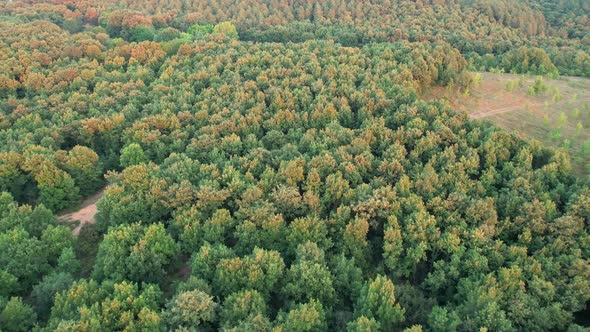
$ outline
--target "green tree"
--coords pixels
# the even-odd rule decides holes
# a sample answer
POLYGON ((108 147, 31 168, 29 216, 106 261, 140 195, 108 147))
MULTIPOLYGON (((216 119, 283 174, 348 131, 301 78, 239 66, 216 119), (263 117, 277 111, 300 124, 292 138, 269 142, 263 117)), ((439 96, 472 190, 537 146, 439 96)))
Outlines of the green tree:
POLYGON ((331 270, 333 277, 333 285, 336 292, 336 296, 338 303, 337 307, 342 308, 342 307, 352 309, 353 305, 358 298, 363 285, 363 274, 361 268, 356 264, 355 260, 346 258, 346 256, 341 254, 340 256, 334 257, 331 266, 331 270))
POLYGON ((194 253, 191 259, 191 273, 195 276, 210 281, 214 280, 214 276, 218 265, 222 260, 234 258, 236 256, 233 250, 222 244, 217 244, 213 245, 206 243, 201 246, 199 250, 194 253))
POLYGON ((147 162, 148 161, 141 146, 136 143, 132 143, 125 147, 121 150, 120 165, 125 168, 131 166, 147 162))
POLYGON ((375 279, 366 283, 358 300, 355 312, 356 316, 364 316, 368 318, 374 318, 384 330, 391 330, 399 328, 400 324, 404 319, 404 309, 399 306, 396 302, 393 283, 386 276, 378 275, 375 279))
POLYGON ((239 326, 241 322, 253 319, 258 316, 266 317, 268 309, 264 299, 260 293, 254 290, 244 290, 230 295, 224 300, 220 317, 220 321, 224 327, 235 327, 239 326))
POLYGON ((66 153, 65 151, 57 151, 56 156, 64 170, 66 170, 75 182, 77 187, 80 189, 80 194, 86 196, 97 191, 103 182, 102 175, 103 175, 102 164, 99 159, 98 154, 88 147, 78 145, 76 146, 66 153))
POLYGON ((160 300, 163 295, 157 286, 144 283, 141 288, 135 283, 124 282, 118 283, 106 282, 99 286, 92 280, 88 281, 83 280, 74 283, 69 289, 56 295, 48 326, 53 330, 79 330, 87 328, 94 330, 139 330, 154 331, 162 328, 162 319, 160 315, 160 300))
POLYGON ((329 248, 331 244, 329 239, 327 238, 328 232, 325 221, 318 218, 310 217, 305 217, 303 218, 298 218, 290 223, 287 238, 290 248, 294 254, 298 247, 298 246, 304 244, 309 241, 317 244, 321 249, 325 250, 329 248))
POLYGON ((388 218, 387 225, 385 226, 384 241, 383 247, 384 253, 385 265, 390 269, 394 271, 398 268, 398 264, 402 253, 404 249, 403 244, 403 240, 400 227, 396 217, 393 215, 388 218))
POLYGON ((454 311, 450 311, 446 308, 437 306, 435 306, 432 310, 428 317, 428 324, 430 328, 434 331, 447 332, 453 332, 457 330, 461 322, 458 316, 454 311))
POLYGON ((496 285, 489 283, 485 285, 483 280, 472 279, 464 279, 459 282, 458 289, 458 297, 464 300, 457 308, 456 311, 459 316, 462 323, 460 327, 468 329, 479 329, 484 328, 497 331, 509 331, 513 329, 511 321, 507 319, 506 314, 499 302, 500 293, 490 292, 490 287, 493 289, 498 289, 496 285))
POLYGON ((52 265, 57 265, 58 260, 63 251, 68 248, 73 248, 75 241, 70 228, 66 226, 60 225, 55 226, 50 226, 46 228, 41 236, 41 242, 42 242, 49 261, 52 265))
POLYGON ((67 289, 55 295, 54 304, 51 310, 51 315, 48 326, 56 326, 61 322, 59 321, 79 320, 81 314, 79 309, 84 307, 88 308, 99 301, 104 295, 103 291, 95 280, 89 279, 90 280, 82 279, 75 282, 67 289))
POLYGON ((0 233, 0 267, 6 272, 5 276, 12 276, 18 279, 18 283, 8 293, 13 294, 27 290, 49 269, 47 252, 43 243, 35 238, 31 238, 24 229, 19 227, 4 233, 0 233))
POLYGON ((214 25, 210 24, 200 25, 197 24, 190 27, 187 31, 190 34, 196 37, 202 38, 205 35, 210 34, 214 32, 214 25))
MULTIPOLYGON (((335 290, 333 286, 333 278, 328 268, 324 263, 313 260, 306 260, 301 257, 301 251, 299 251, 299 255, 297 262, 290 267, 286 274, 285 283, 282 293, 292 303, 304 303, 314 299, 320 301, 325 308, 331 308, 335 297, 335 290)), ((321 257, 324 257, 322 252, 321 257)))
POLYGON ((355 320, 348 323, 347 327, 347 331, 354 332, 368 332, 381 331, 379 323, 373 318, 368 318, 364 316, 361 316, 355 320))
POLYGON ((239 38, 238 37, 238 33, 236 27, 230 22, 225 21, 227 22, 222 22, 214 26, 213 31, 215 33, 219 33, 224 34, 230 38, 235 39, 239 38))
MULTIPOLYGON (((10 273, 2 269, 0 269, 0 301, 4 299, 5 296, 7 296, 11 295, 14 290, 17 286, 18 282, 18 278, 10 273)), ((2 304, 1 301, 0 304, 2 304)))
POLYGON ((225 243, 232 235, 235 228, 236 222, 232 217, 230 211, 223 209, 218 209, 210 218, 204 222, 203 229, 203 237, 205 241, 209 241, 211 243, 225 243))
POLYGON ((129 41, 134 42, 150 41, 154 40, 155 35, 155 31, 153 27, 144 25, 137 25, 130 29, 129 34, 129 41))
POLYGON ((252 254, 244 258, 230 258, 222 259, 217 265, 213 282, 214 289, 218 291, 222 296, 226 296, 232 293, 247 289, 257 290, 267 299, 271 292, 275 291, 277 286, 282 282, 284 274, 285 264, 279 252, 255 248, 252 254))
POLYGON ((181 38, 182 34, 179 30, 176 29, 171 27, 167 27, 159 30, 155 33, 154 41, 159 42, 168 42, 178 38, 181 38))
POLYGON ((72 285, 74 281, 72 275, 66 272, 59 272, 50 274, 44 277, 40 283, 34 286, 31 294, 36 312, 39 314, 40 319, 48 319, 55 296, 62 291, 69 289, 70 285, 72 285))
POLYGON ((245 319, 238 322, 237 326, 230 328, 225 329, 224 331, 228 331, 235 332, 244 331, 263 332, 272 330, 272 324, 268 318, 260 314, 255 316, 250 316, 245 319))
POLYGON ((280 313, 278 319, 279 325, 283 330, 300 332, 307 331, 323 331, 327 330, 327 322, 324 309, 321 303, 312 299, 310 302, 297 305, 287 313, 280 313))
POLYGON ((109 279, 115 281, 130 280, 140 282, 162 282, 166 273, 166 269, 177 252, 177 247, 172 237, 168 235, 162 224, 153 224, 145 227, 138 223, 129 225, 123 225, 111 229, 105 236, 99 247, 93 274, 96 279, 101 280, 109 279))
POLYGON ((25 228, 29 234, 36 237, 40 237, 45 229, 49 226, 56 224, 56 219, 53 213, 43 205, 38 205, 33 209, 32 213, 25 224, 25 228))
POLYGON ((30 331, 37 321, 37 316, 33 309, 28 305, 22 302, 22 298, 18 297, 12 297, 8 302, 0 314, 0 326, 7 331, 30 331))
POLYGON ((49 167, 48 168, 41 170, 36 177, 36 181, 38 182, 39 196, 39 203, 42 204, 54 212, 72 205, 79 199, 79 188, 75 186, 75 182, 70 175, 63 171, 49 167))
POLYGON ((213 297, 202 291, 198 290, 193 290, 180 293, 173 297, 167 305, 167 308, 163 315, 166 324, 170 329, 189 328, 196 328, 205 329, 216 320, 216 310, 218 306, 213 297))
POLYGON ((58 270, 64 272, 69 273, 73 275, 77 275, 80 271, 81 265, 72 247, 68 247, 63 249, 58 259, 57 260, 57 264, 58 270))
POLYGON ((193 198, 194 191, 185 183, 186 187, 180 188, 169 188, 167 182, 159 176, 159 167, 152 163, 131 166, 125 169, 119 174, 113 174, 112 178, 115 182, 106 189, 104 197, 97 203, 96 225, 100 231, 106 232, 110 226, 129 224, 134 222, 153 223, 168 217, 174 207, 183 206, 193 198))

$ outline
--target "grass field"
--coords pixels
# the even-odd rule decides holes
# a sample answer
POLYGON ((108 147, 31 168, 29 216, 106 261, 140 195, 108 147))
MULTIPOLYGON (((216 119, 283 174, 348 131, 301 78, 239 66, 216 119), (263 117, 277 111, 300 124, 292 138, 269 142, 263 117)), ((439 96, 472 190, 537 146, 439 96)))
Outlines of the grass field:
POLYGON ((590 174, 590 79, 571 77, 561 77, 557 79, 551 79, 509 74, 477 73, 480 82, 469 91, 464 93, 452 92, 446 89, 434 89, 426 93, 426 99, 445 98, 454 108, 467 111, 473 119, 488 120, 503 128, 514 132, 519 136, 537 139, 546 144, 567 150, 570 154, 575 173, 587 179, 590 174))

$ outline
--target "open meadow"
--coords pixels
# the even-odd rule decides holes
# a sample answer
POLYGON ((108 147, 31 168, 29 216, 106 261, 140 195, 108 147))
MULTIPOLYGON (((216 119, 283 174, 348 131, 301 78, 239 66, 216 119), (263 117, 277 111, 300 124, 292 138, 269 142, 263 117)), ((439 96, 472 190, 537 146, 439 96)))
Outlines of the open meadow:
POLYGON ((426 95, 426 99, 445 98, 453 108, 466 111, 472 119, 489 120, 500 127, 510 131, 521 137, 536 139, 550 146, 567 150, 570 155, 574 172, 583 177, 590 175, 590 119, 590 80, 586 78, 562 76, 556 79, 552 79, 536 76, 485 72, 487 73, 475 73, 477 83, 468 90, 460 93, 439 87, 429 90, 426 95))

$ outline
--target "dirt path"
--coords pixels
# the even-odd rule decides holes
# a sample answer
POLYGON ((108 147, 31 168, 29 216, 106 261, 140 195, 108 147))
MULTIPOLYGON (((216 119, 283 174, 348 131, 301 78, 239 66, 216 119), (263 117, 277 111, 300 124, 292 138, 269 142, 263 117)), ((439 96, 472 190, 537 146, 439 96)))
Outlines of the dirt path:
MULTIPOLYGON (((506 113, 518 110, 521 110, 526 107, 524 107, 521 105, 516 105, 518 106, 513 106, 500 108, 496 109, 489 109, 489 108, 482 110, 480 110, 474 113, 470 113, 469 115, 471 119, 478 119, 487 117, 500 114, 506 113)), ((535 107, 539 107, 543 105, 539 104, 529 104, 529 106, 535 107)))
MULTIPOLYGON (((488 108, 471 113, 469 115, 471 119, 478 119, 487 117, 506 113, 518 110, 523 110, 527 106, 532 109, 543 107, 543 103, 531 103, 523 106, 521 104, 514 106, 505 107, 496 109, 492 109, 488 108)), ((577 102, 590 102, 590 99, 581 99, 577 102)))
POLYGON ((78 236, 82 227, 87 224, 91 224, 95 223, 95 217, 97 210, 96 204, 102 197, 104 193, 104 187, 103 189, 91 196, 85 199, 81 204, 79 210, 74 212, 59 216, 57 219, 67 221, 79 221, 79 224, 73 229, 72 233, 74 236, 78 236))

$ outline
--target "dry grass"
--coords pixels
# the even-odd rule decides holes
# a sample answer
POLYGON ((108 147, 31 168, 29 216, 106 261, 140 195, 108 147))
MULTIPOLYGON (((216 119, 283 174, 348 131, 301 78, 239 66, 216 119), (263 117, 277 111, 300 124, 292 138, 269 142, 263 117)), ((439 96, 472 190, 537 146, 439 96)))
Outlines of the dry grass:
POLYGON ((531 95, 529 88, 535 85, 536 77, 507 74, 480 73, 482 78, 481 83, 466 94, 439 88, 432 89, 425 94, 426 99, 445 98, 454 108, 467 111, 472 119, 486 119, 505 129, 509 130, 522 137, 533 138, 551 146, 565 149, 569 151, 575 172, 581 176, 586 177, 590 174, 590 152, 583 150, 584 142, 590 143, 590 80, 576 77, 562 77, 558 79, 542 79, 547 90, 537 95, 531 95))

